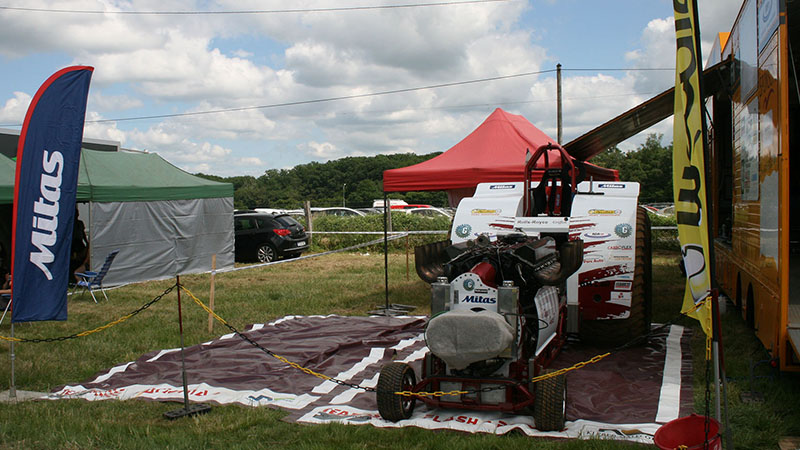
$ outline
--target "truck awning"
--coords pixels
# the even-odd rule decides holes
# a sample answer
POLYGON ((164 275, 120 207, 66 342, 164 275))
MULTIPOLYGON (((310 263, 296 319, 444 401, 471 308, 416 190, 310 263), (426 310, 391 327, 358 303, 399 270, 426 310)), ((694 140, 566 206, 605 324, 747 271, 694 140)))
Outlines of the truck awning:
MULTIPOLYGON (((613 146, 643 131, 662 120, 672 115, 674 111, 674 87, 650 99, 564 145, 567 152, 578 160, 587 160, 613 146)), ((728 85, 729 76, 730 60, 725 60, 703 71, 703 93, 705 97, 715 95, 728 85)))

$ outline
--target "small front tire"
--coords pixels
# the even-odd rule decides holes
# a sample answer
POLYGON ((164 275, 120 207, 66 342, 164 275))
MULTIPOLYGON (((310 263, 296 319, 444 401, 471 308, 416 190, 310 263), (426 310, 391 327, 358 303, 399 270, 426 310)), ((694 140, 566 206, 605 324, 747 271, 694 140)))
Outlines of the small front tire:
POLYGON ((378 411, 383 419, 394 422, 410 418, 413 412, 416 400, 415 396, 403 396, 395 393, 402 391, 411 391, 416 384, 416 378, 413 370, 409 365, 404 363, 393 362, 386 365, 381 369, 377 385, 377 397, 378 411))

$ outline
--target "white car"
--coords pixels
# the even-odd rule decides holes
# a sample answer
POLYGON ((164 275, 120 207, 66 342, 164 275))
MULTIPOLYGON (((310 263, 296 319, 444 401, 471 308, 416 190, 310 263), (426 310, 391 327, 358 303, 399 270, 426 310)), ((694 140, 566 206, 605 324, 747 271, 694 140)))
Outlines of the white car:
POLYGON ((325 208, 311 208, 312 215, 333 215, 342 217, 363 216, 366 214, 351 208, 343 207, 327 207, 325 208))
MULTIPOLYGON (((362 216, 366 215, 365 213, 351 208, 343 207, 312 207, 311 210, 312 216, 316 216, 331 215, 343 217, 362 216)), ((300 209, 288 210, 286 213, 293 216, 304 216, 305 214, 304 210, 300 209)))
POLYGON ((402 212, 409 214, 419 215, 427 217, 433 217, 442 216, 450 218, 452 215, 441 209, 434 207, 421 207, 417 208, 402 209, 402 212))

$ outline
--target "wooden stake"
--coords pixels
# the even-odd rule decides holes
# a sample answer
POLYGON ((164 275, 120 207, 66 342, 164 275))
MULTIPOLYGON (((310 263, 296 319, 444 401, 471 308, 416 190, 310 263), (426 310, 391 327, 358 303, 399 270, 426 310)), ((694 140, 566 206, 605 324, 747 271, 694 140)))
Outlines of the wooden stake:
POLYGON ((409 278, 409 236, 408 231, 410 230, 407 230, 406 240, 405 244, 406 256, 406 279, 408 282, 409 278))
MULTIPOLYGON (((212 257, 212 266, 210 282, 210 289, 209 307, 212 313, 214 309, 215 297, 215 283, 216 261, 216 253, 212 257)), ((213 333, 214 316, 209 312, 208 323, 208 332, 213 333)))
POLYGON ((311 210, 310 201, 304 201, 304 213, 306 220, 306 229, 308 236, 308 244, 310 247, 313 239, 313 220, 311 210))

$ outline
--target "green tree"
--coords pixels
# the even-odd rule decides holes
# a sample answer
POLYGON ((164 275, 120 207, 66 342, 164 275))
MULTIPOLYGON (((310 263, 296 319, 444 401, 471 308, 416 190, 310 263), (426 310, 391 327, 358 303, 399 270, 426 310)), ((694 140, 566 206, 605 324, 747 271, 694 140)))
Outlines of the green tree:
POLYGON ((640 183, 640 202, 644 203, 665 202, 673 201, 672 185, 672 143, 665 147, 660 143, 664 135, 656 134, 650 134, 644 143, 635 150, 624 152, 617 147, 613 147, 595 156, 590 161, 599 166, 618 170, 620 174, 620 179, 624 181, 634 181, 640 183))

